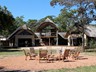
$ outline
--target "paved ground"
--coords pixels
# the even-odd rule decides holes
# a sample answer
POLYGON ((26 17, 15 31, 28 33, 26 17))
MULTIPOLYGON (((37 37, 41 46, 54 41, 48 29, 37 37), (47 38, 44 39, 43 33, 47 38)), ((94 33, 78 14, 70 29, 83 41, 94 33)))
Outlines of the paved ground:
POLYGON ((38 71, 43 70, 53 69, 68 68, 74 68, 82 66, 85 66, 96 65, 96 56, 90 56, 80 55, 81 59, 79 60, 75 60, 69 59, 69 62, 57 61, 52 62, 54 63, 47 63, 43 61, 44 62, 39 63, 39 61, 37 60, 27 60, 26 62, 25 57, 26 56, 22 56, 10 57, 1 58, 0 61, 0 70, 15 70, 16 71, 17 69, 17 72, 21 70, 24 70, 21 72, 25 71, 23 72, 31 71, 29 70, 33 71, 33 70, 37 71, 40 70, 38 71))

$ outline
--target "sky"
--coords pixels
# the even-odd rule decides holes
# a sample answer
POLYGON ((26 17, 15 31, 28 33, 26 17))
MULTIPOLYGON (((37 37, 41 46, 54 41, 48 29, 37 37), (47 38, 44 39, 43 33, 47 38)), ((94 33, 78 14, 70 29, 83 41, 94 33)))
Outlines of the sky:
POLYGON ((50 5, 50 1, 52 0, 0 0, 0 5, 3 7, 4 6, 8 7, 7 8, 12 14, 15 18, 18 16, 24 16, 24 21, 27 21, 29 19, 37 19, 38 20, 43 18, 49 15, 58 16, 60 13, 60 11, 62 7, 61 6, 57 6, 53 7, 50 5))

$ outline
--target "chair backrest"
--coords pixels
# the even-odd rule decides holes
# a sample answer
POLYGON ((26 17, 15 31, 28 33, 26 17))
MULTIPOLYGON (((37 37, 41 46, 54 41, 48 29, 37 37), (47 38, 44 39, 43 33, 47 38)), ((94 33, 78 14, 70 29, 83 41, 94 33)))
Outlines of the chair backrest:
POLYGON ((77 51, 75 54, 76 57, 78 57, 80 53, 80 51, 77 51))
POLYGON ((27 50, 23 49, 25 55, 27 56, 29 53, 27 50))
POLYGON ((33 47, 31 48, 30 49, 30 53, 35 53, 35 51, 33 47))
POLYGON ((69 56, 70 49, 65 49, 64 53, 63 57, 64 55, 64 58, 69 56))
POLYGON ((48 51, 46 50, 44 50, 40 49, 39 52, 39 57, 41 58, 45 58, 47 55, 48 51))

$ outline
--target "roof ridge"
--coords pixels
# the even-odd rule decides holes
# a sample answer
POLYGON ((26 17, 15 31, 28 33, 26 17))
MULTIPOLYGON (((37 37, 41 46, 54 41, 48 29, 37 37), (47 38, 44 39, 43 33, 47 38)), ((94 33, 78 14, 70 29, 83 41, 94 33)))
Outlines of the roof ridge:
POLYGON ((54 23, 50 18, 46 18, 44 22, 49 22, 54 23))

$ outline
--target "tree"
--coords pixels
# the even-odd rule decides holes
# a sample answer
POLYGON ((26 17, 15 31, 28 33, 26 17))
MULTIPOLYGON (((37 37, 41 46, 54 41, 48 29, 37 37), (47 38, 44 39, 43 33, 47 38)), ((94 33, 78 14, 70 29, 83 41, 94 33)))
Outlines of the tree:
POLYGON ((23 20, 24 18, 24 16, 19 16, 15 18, 15 27, 18 28, 18 27, 23 25, 27 23, 23 20))
POLYGON ((62 9, 60 14, 59 15, 59 16, 54 19, 55 23, 58 24, 59 30, 62 31, 68 31, 69 27, 72 27, 73 23, 74 23, 72 18, 74 15, 75 12, 76 14, 76 10, 73 10, 69 11, 66 9, 62 9))
POLYGON ((74 15, 73 17, 74 21, 75 22, 76 22, 74 25, 79 28, 81 27, 82 28, 81 32, 82 30, 82 47, 84 52, 84 28, 85 30, 84 25, 85 25, 90 23, 95 20, 96 20, 96 0, 53 0, 50 2, 51 6, 53 6, 57 4, 62 5, 60 6, 64 6, 64 9, 68 9, 68 11, 73 10, 77 10, 77 11, 74 15))
POLYGON ((35 31, 37 26, 37 20, 35 19, 29 19, 27 22, 27 26, 31 28, 32 31, 35 31))
POLYGON ((0 34, 6 36, 12 32, 13 31, 12 26, 14 26, 14 22, 15 20, 13 16, 10 11, 7 10, 7 7, 3 6, 5 7, 1 7, 0 5, 0 34))

